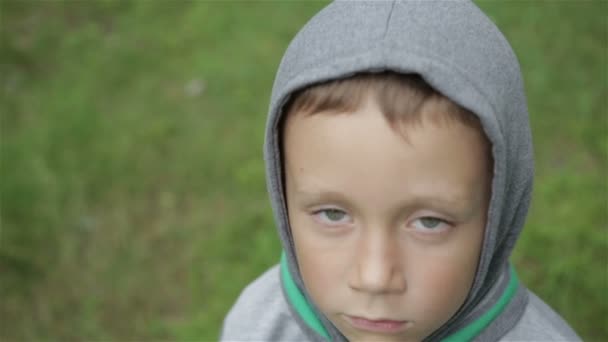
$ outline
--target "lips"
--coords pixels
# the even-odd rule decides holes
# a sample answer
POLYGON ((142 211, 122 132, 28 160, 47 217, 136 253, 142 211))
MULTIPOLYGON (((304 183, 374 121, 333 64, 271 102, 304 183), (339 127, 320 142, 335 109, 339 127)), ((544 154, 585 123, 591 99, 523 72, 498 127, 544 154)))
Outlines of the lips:
POLYGON ((405 320, 377 319, 370 319, 362 317, 345 315, 346 320, 355 328, 359 330, 374 332, 385 333, 399 333, 404 331, 408 329, 412 324, 412 322, 405 320))

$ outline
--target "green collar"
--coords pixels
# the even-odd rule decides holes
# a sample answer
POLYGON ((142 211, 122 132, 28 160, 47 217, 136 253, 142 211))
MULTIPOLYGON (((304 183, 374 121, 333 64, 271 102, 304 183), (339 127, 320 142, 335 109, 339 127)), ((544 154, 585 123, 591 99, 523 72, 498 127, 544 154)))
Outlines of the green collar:
MULTIPOLYGON (((510 280, 505 290, 495 305, 476 320, 465 327, 442 340, 442 342, 457 342, 470 341, 484 329, 500 314, 515 295, 518 285, 518 279, 514 269, 511 265, 510 268, 510 280)), ((287 261, 284 251, 281 257, 281 275, 283 283, 288 299, 300 317, 309 327, 327 340, 331 340, 330 336, 310 304, 296 285, 288 268, 287 261)))

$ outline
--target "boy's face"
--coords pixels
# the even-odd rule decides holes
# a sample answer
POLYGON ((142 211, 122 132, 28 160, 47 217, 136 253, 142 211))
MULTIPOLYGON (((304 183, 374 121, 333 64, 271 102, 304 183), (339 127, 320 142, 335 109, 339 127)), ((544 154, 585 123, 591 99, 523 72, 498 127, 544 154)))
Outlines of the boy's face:
POLYGON ((438 124, 423 119, 422 125, 407 130, 407 141, 390 127, 373 101, 369 100, 354 113, 320 113, 310 116, 294 114, 287 118, 284 134, 286 189, 290 222, 300 269, 306 287, 316 305, 350 341, 420 341, 442 325, 456 312, 467 296, 475 274, 483 238, 490 190, 487 158, 481 133, 458 122, 438 124))

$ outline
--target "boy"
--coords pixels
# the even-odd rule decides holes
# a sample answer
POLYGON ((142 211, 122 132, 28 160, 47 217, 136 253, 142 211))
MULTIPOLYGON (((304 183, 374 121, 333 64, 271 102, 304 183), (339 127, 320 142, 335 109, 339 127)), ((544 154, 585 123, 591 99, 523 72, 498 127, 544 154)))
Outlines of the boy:
POLYGON ((550 308, 519 282, 508 258, 524 222, 532 191, 533 157, 526 102, 518 63, 507 41, 486 16, 471 2, 399 1, 356 2, 338 1, 327 6, 298 33, 285 53, 274 84, 266 133, 265 152, 268 186, 284 251, 280 265, 272 268, 245 289, 225 320, 221 339, 231 341, 535 341, 580 340, 570 327, 550 308))

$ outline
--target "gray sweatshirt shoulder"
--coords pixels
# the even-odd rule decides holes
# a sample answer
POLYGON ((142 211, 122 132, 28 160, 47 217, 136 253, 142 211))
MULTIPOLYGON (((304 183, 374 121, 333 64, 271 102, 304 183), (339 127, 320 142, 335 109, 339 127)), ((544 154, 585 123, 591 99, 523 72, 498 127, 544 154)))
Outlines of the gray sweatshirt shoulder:
POLYGON ((563 318, 533 293, 528 291, 529 300, 523 315, 514 328, 507 333, 500 341, 582 341, 581 339, 563 319, 563 318))
POLYGON ((222 341, 307 341, 305 336, 294 319, 282 293, 278 264, 267 271, 245 288, 225 318, 220 339, 222 341))

